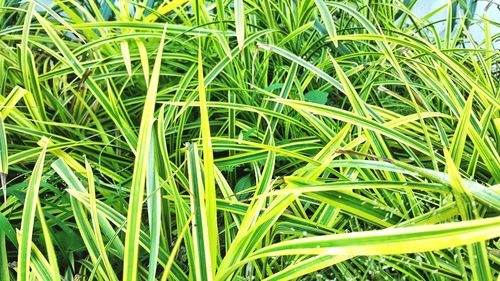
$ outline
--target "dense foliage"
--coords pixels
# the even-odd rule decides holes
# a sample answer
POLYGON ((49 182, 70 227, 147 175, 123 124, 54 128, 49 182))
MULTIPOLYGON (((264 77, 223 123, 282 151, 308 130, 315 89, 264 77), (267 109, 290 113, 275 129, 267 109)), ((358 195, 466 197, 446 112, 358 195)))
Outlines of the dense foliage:
POLYGON ((500 119, 499 51, 493 47, 500 34, 490 34, 490 27, 500 23, 483 19, 485 41, 474 43, 467 27, 477 24, 473 16, 476 1, 451 1, 440 9, 448 11, 443 33, 425 18, 417 18, 410 10, 415 1, 379 0, 340 1, 318 0, 197 0, 78 1, 0 0, 0 155, 3 191, 0 208, 0 280, 353 280, 494 280, 500 270, 500 189, 499 153, 500 119))

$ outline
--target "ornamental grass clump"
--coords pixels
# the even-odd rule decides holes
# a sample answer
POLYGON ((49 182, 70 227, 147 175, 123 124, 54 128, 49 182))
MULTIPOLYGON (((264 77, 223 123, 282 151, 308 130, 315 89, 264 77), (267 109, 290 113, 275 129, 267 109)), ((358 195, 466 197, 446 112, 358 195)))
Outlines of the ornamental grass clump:
POLYGON ((498 33, 492 32, 500 23, 485 17, 478 21, 475 1, 449 1, 433 13, 447 11, 443 31, 427 17, 416 17, 411 9, 416 1, 381 0, 375 1, 283 0, 185 1, 88 1, 0 0, 0 169, 2 188, 0 208, 0 280, 149 280, 496 280, 500 270, 500 167, 499 162, 500 95, 498 33), (469 29, 481 23, 484 40, 476 42, 469 29))

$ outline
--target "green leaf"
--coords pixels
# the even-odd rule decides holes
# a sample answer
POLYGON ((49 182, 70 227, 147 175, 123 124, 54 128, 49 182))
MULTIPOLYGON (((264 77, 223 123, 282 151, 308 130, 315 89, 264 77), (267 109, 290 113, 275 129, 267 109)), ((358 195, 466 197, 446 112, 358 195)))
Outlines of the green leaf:
POLYGON ((335 47, 338 47, 338 40, 336 39, 337 33, 334 21, 333 20, 330 12, 328 8, 323 0, 315 0, 315 2, 318 7, 321 17, 322 18, 324 22, 329 36, 335 47))
POLYGON ((238 43, 238 47, 241 49, 243 48, 245 39, 245 18, 243 0, 235 0, 234 3, 235 22, 236 30, 236 34, 238 43))
POLYGON ((137 242, 140 230, 144 192, 150 147, 151 143, 152 129, 156 98, 159 81, 160 70, 166 30, 166 25, 160 42, 156 58, 148 88, 144 105, 139 132, 139 136, 134 164, 134 169, 131 186, 127 220, 127 229, 125 239, 125 247, 124 266, 123 281, 136 280, 137 277, 139 248, 137 242))
POLYGON ((203 151, 203 170, 205 191, 207 226, 208 237, 210 242, 210 248, 208 254, 211 259, 211 263, 206 267, 211 270, 211 276, 215 275, 218 244, 219 241, 218 236, 217 217, 216 206, 216 194, 214 174, 214 159, 212 147, 212 139, 210 126, 209 113, 207 103, 207 98, 205 86, 205 82, 203 72, 203 63, 201 50, 201 46, 198 47, 198 85, 200 106, 201 124, 201 135, 203 151))
POLYGON ((155 278, 158 260, 158 255, 160 246, 161 224, 161 218, 160 214, 162 213, 161 202, 161 192, 160 185, 156 170, 155 155, 155 146, 154 137, 151 140, 151 146, 148 158, 148 167, 146 181, 148 215, 149 231, 151 239, 148 272, 148 277, 149 281, 157 280, 155 278))
POLYGON ((319 104, 323 104, 323 105, 327 103, 329 94, 325 92, 318 90, 314 90, 304 94, 304 97, 305 101, 319 104))
POLYGON ((202 166, 199 159, 197 145, 188 143, 186 148, 187 152, 189 186, 191 193, 191 207, 194 211, 194 217, 192 223, 192 234, 194 243, 195 265, 195 280, 213 280, 213 269, 212 259, 210 253, 211 249, 209 233, 210 229, 207 212, 208 213, 207 207, 205 186, 203 182, 204 176, 203 178, 202 166))
POLYGON ((495 238, 500 236, 500 216, 491 218, 463 222, 449 223, 438 225, 432 225, 418 226, 351 233, 330 235, 308 238, 300 238, 278 243, 258 250, 250 257, 242 262, 246 262, 267 256, 296 254, 315 255, 382 255, 423 252, 460 246, 467 242, 477 242, 495 238))
POLYGON ((0 276, 2 280, 8 280, 10 279, 9 268, 9 263, 7 253, 6 241, 6 237, 5 233, 3 229, 1 229, 0 232, 0 267, 1 273, 0 271, 0 276))
POLYGON ((4 198, 4 202, 7 201, 7 188, 6 179, 8 172, 8 152, 7 142, 4 124, 3 119, 4 119, 1 113, 0 114, 0 175, 1 187, 3 190, 4 198))
POLYGON ((34 14, 37 19, 59 50, 62 53, 66 60, 66 63, 72 67, 76 75, 81 78, 85 71, 84 67, 80 63, 76 57, 59 36, 51 24, 51 23, 41 16, 36 12, 34 14))
POLYGON ((19 235, 18 262, 18 281, 26 281, 31 280, 30 274, 32 242, 34 224, 36 208, 38 200, 38 193, 42 176, 45 157, 47 147, 44 146, 38 158, 29 181, 26 193, 26 197, 22 215, 21 227, 19 235))
POLYGON ((234 188, 234 192, 237 193, 243 191, 252 186, 252 182, 251 175, 249 174, 244 176, 243 176, 239 179, 234 188))

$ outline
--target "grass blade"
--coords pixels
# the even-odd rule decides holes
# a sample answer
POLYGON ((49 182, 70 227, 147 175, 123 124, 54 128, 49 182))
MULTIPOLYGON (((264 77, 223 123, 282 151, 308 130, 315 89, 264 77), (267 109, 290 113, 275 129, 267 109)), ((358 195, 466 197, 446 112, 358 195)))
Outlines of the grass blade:
POLYGON ((52 240, 53 238, 51 233, 48 228, 40 202, 37 202, 37 211, 40 222, 44 236, 45 246, 46 251, 47 251, 49 267, 46 268, 50 273, 50 280, 57 281, 61 280, 60 277, 58 262, 54 246, 52 240))
MULTIPOLYGON (((445 148, 445 155, 447 162, 447 167, 454 196, 457 202, 457 206, 463 221, 467 221, 477 219, 479 216, 474 200, 471 194, 464 186, 462 182, 462 179, 452 157, 445 148)), ((492 280, 491 270, 489 265, 487 252, 485 243, 482 241, 467 245, 473 277, 473 280, 492 280)), ((471 96, 470 100, 472 100, 471 96)))
POLYGON ((338 40, 336 39, 337 33, 334 21, 328 8, 323 0, 315 0, 315 2, 317 6, 324 23, 329 36, 331 40, 335 47, 338 47, 338 40))
POLYGON ((236 34, 238 45, 239 48, 242 49, 244 45, 245 39, 245 18, 243 0, 235 0, 234 3, 235 22, 236 30, 236 34))
MULTIPOLYGON (((155 145, 154 138, 151 138, 151 146, 148 159, 148 167, 146 181, 148 215, 149 229, 151 239, 150 248, 150 255, 148 269, 148 280, 152 281, 156 280, 155 276, 157 270, 159 247, 160 249, 161 219, 162 210, 161 205, 161 189, 157 173, 155 161, 155 145)), ((175 254, 171 254, 169 261, 175 256, 175 254)), ((170 266, 171 268, 171 261, 170 266)))
POLYGON ((156 20, 159 16, 162 16, 188 2, 190 0, 174 0, 167 3, 159 8, 153 13, 147 16, 144 20, 146 22, 152 22, 156 20))
POLYGON ((80 78, 84 75, 85 71, 84 67, 80 63, 70 49, 66 46, 64 42, 59 36, 55 30, 52 26, 51 23, 41 16, 35 11, 34 15, 45 30, 53 42, 66 59, 66 63, 72 67, 76 75, 80 78))
POLYGON ((187 144, 187 154, 189 182, 189 185, 191 193, 191 207, 194 213, 194 217, 192 223, 192 234, 194 243, 195 267, 195 280, 213 280, 212 259, 210 253, 211 248, 209 235, 210 229, 208 219, 206 201, 205 187, 203 183, 203 173, 199 159, 197 145, 195 144, 187 144))
POLYGON ((154 111, 159 80, 159 75, 161 64, 166 27, 165 28, 159 47, 147 93, 139 132, 139 136, 132 180, 131 187, 127 221, 127 230, 125 238, 125 245, 124 268, 123 281, 136 280, 137 276, 137 267, 139 249, 137 243, 140 229, 144 191, 149 152, 151 141, 154 111))
POLYGON ((107 273, 107 277, 109 280, 116 281, 118 280, 116 276, 107 254, 102 235, 97 211, 96 196, 96 192, 93 172, 89 162, 85 157, 85 165, 86 173, 88 184, 88 189, 90 204, 90 213, 93 232, 94 240, 99 252, 99 258, 103 261, 104 267, 107 273))
POLYGON ((473 242, 482 241, 500 236, 500 217, 493 218, 483 219, 464 222, 450 223, 438 225, 433 225, 419 226, 344 234, 328 235, 322 237, 304 238, 278 243, 255 252, 252 257, 244 261, 247 262, 252 259, 275 255, 298 254, 317 255, 321 254, 334 255, 382 255, 406 253, 412 253, 442 249, 463 245, 464 241, 473 242))
POLYGON ((38 192, 40 185, 47 146, 44 146, 33 169, 32 175, 30 179, 26 193, 25 205, 24 206, 19 241, 18 266, 18 272, 17 281, 26 281, 31 279, 30 275, 29 277, 31 258, 32 240, 34 223, 37 201, 38 203, 38 192))
POLYGON ((0 112, 0 174, 1 188, 3 189, 4 201, 5 203, 7 200, 7 186, 6 182, 8 171, 8 151, 6 135, 4 125, 3 119, 4 119, 2 114, 0 112))
POLYGON ((9 263, 7 254, 6 241, 6 236, 3 229, 1 230, 0 231, 0 275, 1 280, 10 280, 9 267, 9 263))
POLYGON ((203 71, 203 64, 201 51, 201 47, 198 48, 198 85, 200 105, 201 125, 201 132, 203 151, 203 166, 205 193, 205 201, 207 221, 207 230, 210 243, 210 251, 207 253, 211 259, 211 263, 208 268, 212 270, 211 274, 214 275, 216 267, 216 263, 218 244, 217 214, 216 209, 216 195, 214 169, 214 158, 212 148, 212 139, 210 129, 210 124, 207 103, 208 99, 206 93, 203 71))

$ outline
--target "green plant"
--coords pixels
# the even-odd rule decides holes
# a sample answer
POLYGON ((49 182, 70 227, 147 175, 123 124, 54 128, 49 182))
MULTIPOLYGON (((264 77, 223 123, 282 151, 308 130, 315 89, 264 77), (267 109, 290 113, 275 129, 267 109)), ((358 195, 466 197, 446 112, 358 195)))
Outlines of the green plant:
POLYGON ((498 237, 500 232, 499 106, 500 84, 496 71, 500 53, 492 47, 499 34, 490 34, 488 26, 500 24, 484 19, 485 42, 475 43, 466 27, 475 24, 471 16, 456 18, 453 11, 471 1, 449 1, 445 33, 440 35, 433 24, 412 15, 411 1, 243 0, 231 1, 125 1, 54 1, 50 6, 38 0, 24 2, 0 0, 0 172, 8 176, 3 188, 6 198, 0 207, 0 280, 253 280, 494 280, 500 268, 498 237))

